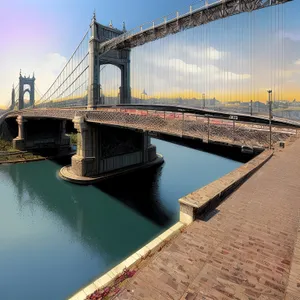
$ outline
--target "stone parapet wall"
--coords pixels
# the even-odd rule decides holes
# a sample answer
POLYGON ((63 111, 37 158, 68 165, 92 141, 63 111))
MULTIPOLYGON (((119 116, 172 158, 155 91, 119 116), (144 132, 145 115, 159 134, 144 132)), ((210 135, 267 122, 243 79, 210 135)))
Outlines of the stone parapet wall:
POLYGON ((223 199, 232 192, 249 177, 270 159, 274 152, 270 150, 266 150, 247 163, 217 180, 187 195, 179 200, 180 204, 180 221, 185 224, 190 224, 195 220, 197 216, 201 215, 211 210, 215 207, 217 203, 223 199))

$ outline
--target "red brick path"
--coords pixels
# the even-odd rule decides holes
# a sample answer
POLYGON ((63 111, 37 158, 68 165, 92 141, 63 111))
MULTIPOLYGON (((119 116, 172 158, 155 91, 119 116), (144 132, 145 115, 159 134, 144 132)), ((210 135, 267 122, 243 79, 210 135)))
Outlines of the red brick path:
POLYGON ((159 253, 129 281, 122 292, 115 299, 119 300, 130 299, 150 299, 157 300, 178 299, 183 300, 242 299, 260 300, 275 299, 300 299, 300 226, 298 244, 296 248, 297 232, 299 224, 300 198, 300 140, 297 141, 282 152, 276 152, 273 158, 255 174, 222 204, 217 208, 218 212, 205 220, 196 221, 183 233, 159 253))

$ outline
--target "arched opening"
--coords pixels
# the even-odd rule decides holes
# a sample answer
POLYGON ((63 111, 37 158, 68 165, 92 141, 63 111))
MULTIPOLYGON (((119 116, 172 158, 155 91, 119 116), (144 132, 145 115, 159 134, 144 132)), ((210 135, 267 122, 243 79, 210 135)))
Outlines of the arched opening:
POLYGON ((101 103, 109 105, 115 105, 120 103, 120 98, 121 76, 121 69, 117 66, 110 64, 105 64, 100 66, 100 91, 101 103))
POLYGON ((25 88, 27 89, 24 89, 23 95, 24 99, 24 104, 25 106, 29 106, 30 103, 31 91, 29 88, 25 88))

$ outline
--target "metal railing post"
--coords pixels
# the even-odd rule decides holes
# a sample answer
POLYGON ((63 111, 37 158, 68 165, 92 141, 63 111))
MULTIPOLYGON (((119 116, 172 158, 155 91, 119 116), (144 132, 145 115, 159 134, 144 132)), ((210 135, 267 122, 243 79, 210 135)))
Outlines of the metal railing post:
POLYGON ((184 122, 185 124, 184 112, 182 112, 182 137, 184 134, 184 122))
POLYGON ((208 117, 208 141, 209 143, 210 135, 210 117, 208 117))
POLYGON ((272 147, 272 90, 268 90, 269 98, 269 149, 273 148, 272 147))
POLYGON ((233 119, 233 141, 235 141, 235 122, 233 119))

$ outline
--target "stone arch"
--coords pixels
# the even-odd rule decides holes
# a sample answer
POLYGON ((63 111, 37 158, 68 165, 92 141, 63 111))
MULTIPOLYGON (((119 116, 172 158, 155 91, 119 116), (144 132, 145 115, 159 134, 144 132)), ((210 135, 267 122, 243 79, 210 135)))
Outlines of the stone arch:
POLYGON ((28 93, 31 99, 31 93, 32 93, 31 89, 28 88, 24 90, 23 93, 23 99, 25 95, 27 93, 28 93))
POLYGON ((121 86, 122 82, 121 81, 122 77, 121 72, 122 74, 122 69, 120 65, 114 63, 110 63, 106 62, 102 64, 100 64, 100 73, 99 78, 100 90, 100 94, 101 104, 110 105, 115 105, 120 104, 121 100, 120 98, 121 94, 121 86))

